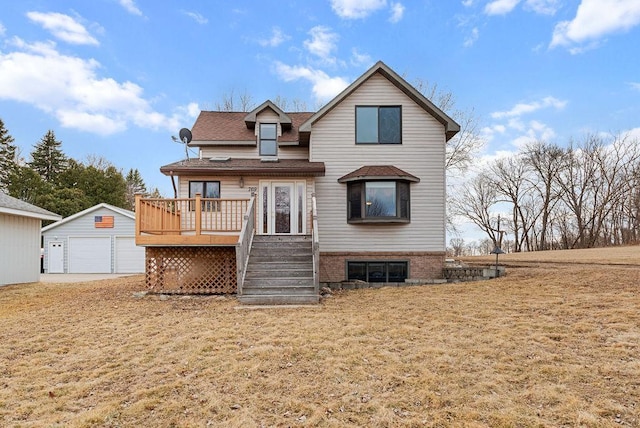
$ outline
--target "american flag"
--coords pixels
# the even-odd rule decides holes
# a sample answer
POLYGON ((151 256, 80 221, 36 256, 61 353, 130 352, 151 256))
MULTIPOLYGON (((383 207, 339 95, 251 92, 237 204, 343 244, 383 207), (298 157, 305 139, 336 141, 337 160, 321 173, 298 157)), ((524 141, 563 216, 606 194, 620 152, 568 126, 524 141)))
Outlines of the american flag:
POLYGON ((95 228, 113 228, 114 226, 114 217, 112 216, 94 216, 94 224, 95 228))

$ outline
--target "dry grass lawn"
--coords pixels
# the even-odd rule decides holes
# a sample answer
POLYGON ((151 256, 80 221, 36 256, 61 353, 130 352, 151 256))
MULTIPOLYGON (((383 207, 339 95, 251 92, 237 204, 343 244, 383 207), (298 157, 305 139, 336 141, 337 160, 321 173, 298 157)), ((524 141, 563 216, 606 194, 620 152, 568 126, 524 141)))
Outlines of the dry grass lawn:
POLYGON ((554 263, 508 268, 508 276, 491 281, 433 286, 356 290, 339 293, 312 308, 239 309, 235 298, 143 295, 143 276, 76 284, 27 284, 0 288, 0 425, 8 427, 85 427, 326 426, 409 426, 522 427, 571 426, 600 427, 640 426, 640 259, 622 266, 602 249, 596 262, 577 264, 552 256, 554 263))

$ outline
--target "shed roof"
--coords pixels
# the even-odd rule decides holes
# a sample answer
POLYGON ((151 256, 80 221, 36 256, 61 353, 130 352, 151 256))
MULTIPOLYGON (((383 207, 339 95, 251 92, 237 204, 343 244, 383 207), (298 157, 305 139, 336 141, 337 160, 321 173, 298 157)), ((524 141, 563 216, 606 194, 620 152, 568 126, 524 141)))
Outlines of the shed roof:
POLYGON ((310 162, 305 159, 280 159, 276 161, 264 161, 258 159, 230 158, 225 160, 195 159, 191 159, 187 161, 181 161, 166 165, 160 168, 161 172, 166 175, 195 175, 216 173, 216 175, 225 176, 259 175, 268 176, 278 175, 285 176, 324 176, 325 170, 325 166, 323 162, 310 162))
POLYGON ((58 220, 62 218, 62 216, 26 202, 8 195, 5 193, 0 191, 0 213, 36 218, 43 220, 58 220))

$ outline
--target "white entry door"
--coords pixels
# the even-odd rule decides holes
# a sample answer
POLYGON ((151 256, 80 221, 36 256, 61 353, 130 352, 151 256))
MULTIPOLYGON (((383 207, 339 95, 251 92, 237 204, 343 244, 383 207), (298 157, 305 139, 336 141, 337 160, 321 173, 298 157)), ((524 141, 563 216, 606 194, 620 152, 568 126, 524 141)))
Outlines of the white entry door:
POLYGON ((48 247, 48 273, 64 273, 64 251, 63 242, 49 242, 48 247))
POLYGON ((306 181, 260 181, 259 199, 261 202, 259 209, 259 215, 260 221, 257 229, 259 234, 304 234, 306 231, 306 217, 305 213, 306 209, 306 181))

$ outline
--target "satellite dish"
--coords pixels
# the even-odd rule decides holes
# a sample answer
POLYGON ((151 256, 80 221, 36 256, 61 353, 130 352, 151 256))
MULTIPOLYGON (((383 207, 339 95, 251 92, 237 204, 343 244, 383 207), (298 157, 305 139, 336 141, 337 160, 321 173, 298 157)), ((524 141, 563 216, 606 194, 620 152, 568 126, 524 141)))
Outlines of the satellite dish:
POLYGON ((177 143, 184 144, 185 148, 185 152, 186 160, 189 160, 188 148, 188 144, 192 139, 192 134, 190 130, 186 128, 183 128, 179 131, 179 135, 180 139, 179 139, 174 136, 171 137, 173 141, 177 143))
POLYGON ((188 144, 192 139, 192 134, 190 130, 186 128, 182 128, 179 132, 179 134, 180 140, 186 144, 188 144))

